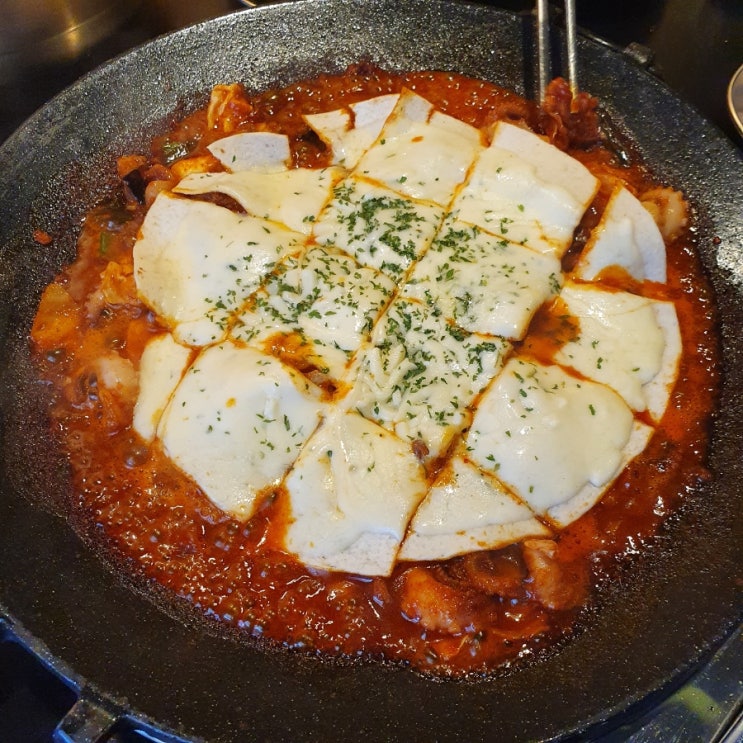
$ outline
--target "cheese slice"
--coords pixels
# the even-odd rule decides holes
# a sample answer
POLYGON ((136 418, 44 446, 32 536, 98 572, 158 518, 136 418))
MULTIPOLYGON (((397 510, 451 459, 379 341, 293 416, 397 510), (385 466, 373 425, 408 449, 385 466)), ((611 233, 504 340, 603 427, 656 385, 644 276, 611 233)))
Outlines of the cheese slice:
POLYGON ((351 177, 336 185, 332 199, 314 225, 313 235, 319 244, 337 246, 356 258, 362 264, 373 267, 397 281, 407 272, 412 263, 424 253, 438 228, 444 212, 443 208, 424 202, 418 202, 359 178, 351 177))
POLYGON ((600 488, 607 487, 620 469, 634 426, 633 414, 621 397, 606 386, 573 377, 556 365, 547 366, 516 357, 509 360, 498 377, 481 399, 467 437, 468 455, 475 464, 496 476, 537 514, 542 515, 578 495, 587 484, 600 488))
POLYGON ((374 269, 358 265, 353 258, 335 248, 313 247, 298 257, 290 257, 272 273, 254 299, 249 310, 242 313, 232 333, 235 338, 252 343, 267 341, 278 332, 296 334, 300 353, 306 353, 309 362, 334 378, 342 376, 352 355, 367 338, 393 292, 395 283, 374 269))
POLYGON ((604 494, 630 462, 645 449, 654 432, 653 428, 638 421, 634 421, 630 436, 623 450, 619 465, 614 475, 604 484, 597 486, 590 482, 586 483, 573 497, 548 509, 544 515, 557 529, 564 528, 585 514, 599 502, 604 494))
POLYGON ((352 258, 343 252, 326 248, 312 248, 304 255, 300 269, 301 296, 306 299, 299 318, 300 326, 307 337, 315 343, 339 347, 345 351, 355 351, 368 336, 393 292, 395 285, 389 278, 370 267, 361 266, 352 258))
POLYGON ((199 173, 189 175, 182 179, 174 189, 177 193, 195 195, 217 192, 231 197, 251 215, 283 224, 288 228, 304 234, 309 234, 316 217, 330 197, 333 187, 344 175, 339 168, 295 169, 276 172, 244 171, 229 173, 199 173))
POLYGON ((491 145, 478 158, 466 183, 452 204, 452 210, 461 220, 475 224, 495 234, 538 251, 562 256, 571 244, 574 231, 597 191, 599 182, 582 164, 530 131, 504 122, 498 122, 491 145))
POLYGON ((438 309, 449 319, 468 331, 501 336, 511 339, 522 339, 532 317, 541 304, 559 290, 562 279, 560 262, 552 255, 544 255, 494 236, 477 227, 455 220, 447 220, 426 254, 416 265, 403 290, 403 296, 413 297, 427 304, 432 310, 438 309))
POLYGON ((317 114, 307 115, 303 117, 308 124, 333 151, 333 164, 341 165, 350 170, 354 168, 363 154, 377 138, 385 122, 399 99, 399 94, 387 94, 351 104, 348 109, 341 109, 317 114))
POLYGON ((394 93, 378 96, 353 103, 349 107, 353 113, 353 126, 355 130, 368 132, 370 137, 369 145, 379 136, 384 124, 396 105, 400 97, 399 94, 394 93))
POLYGON ((287 170, 291 164, 291 155, 289 139, 286 135, 269 132, 243 132, 219 139, 207 146, 211 153, 229 170, 233 172, 244 170, 267 172, 274 172, 287 170))
POLYGON ((648 411, 653 421, 659 423, 667 408, 680 371, 681 359, 683 349, 681 332, 675 306, 672 302, 659 302, 653 303, 653 309, 659 326, 662 330, 664 335, 664 348, 659 370, 655 377, 644 385, 643 389, 648 411))
POLYGON ((132 427, 145 441, 150 442, 154 440, 160 419, 173 393, 188 365, 192 353, 191 349, 177 343, 168 332, 154 337, 145 347, 140 360, 139 369, 139 391, 134 410, 132 427))
POLYGON ((454 435, 469 423, 469 407, 475 397, 500 370, 510 345, 502 339, 472 334, 454 326, 419 302, 398 298, 392 303, 375 328, 371 340, 371 345, 361 353, 348 405, 409 441, 421 441, 433 457, 444 450, 454 435))
POLYGON ((179 198, 163 193, 156 198, 143 223, 140 237, 134 245, 134 278, 141 298, 174 332, 177 340, 190 345, 204 345, 223 339, 232 314, 259 285, 262 279, 282 256, 299 248, 303 236, 261 219, 236 213, 211 203, 179 198))
POLYGON ((670 382, 675 379, 681 352, 680 334, 673 303, 660 302, 622 291, 603 291, 600 286, 570 283, 564 287, 560 295, 570 315, 578 319, 580 331, 576 339, 565 343, 554 356, 556 362, 571 367, 590 379, 606 384, 619 393, 634 411, 646 411, 651 400, 655 411, 670 397, 670 382))
POLYGON ((404 91, 386 122, 377 140, 361 158, 354 173, 376 180, 391 189, 413 198, 430 201, 445 206, 450 202, 455 188, 463 182, 470 166, 482 148, 479 130, 459 120, 434 110, 432 104, 411 91, 404 91))
MULTIPOLYGON (((332 152, 332 164, 346 166, 346 156, 344 145, 353 127, 353 118, 351 112, 344 108, 314 114, 302 115, 304 120, 332 152)), ((373 138, 369 143, 373 142, 373 138)))
POLYGON ((319 422, 321 407, 318 390, 303 377, 275 359, 254 349, 224 343, 205 349, 185 373, 160 421, 157 432, 166 453, 177 466, 192 478, 214 504, 236 518, 247 519, 253 514, 261 496, 270 488, 279 484, 319 422))
POLYGON ((417 509, 399 554, 399 560, 442 560, 461 554, 486 549, 497 549, 530 536, 549 536, 552 532, 536 518, 529 508, 519 501, 496 479, 458 455, 451 459, 439 475, 425 499, 417 509))
POLYGON ((574 271, 577 277, 590 281, 599 278, 602 271, 616 265, 638 281, 648 280, 662 283, 666 282, 666 251, 663 237, 652 215, 634 195, 623 186, 619 185, 613 191, 600 220, 588 240, 574 271))
POLYGON ((425 474, 408 443, 354 412, 337 412, 328 419, 309 441, 285 482, 291 505, 290 521, 286 536, 286 548, 305 564, 327 570, 345 571, 362 575, 387 575, 391 572, 410 517, 427 489, 425 474))

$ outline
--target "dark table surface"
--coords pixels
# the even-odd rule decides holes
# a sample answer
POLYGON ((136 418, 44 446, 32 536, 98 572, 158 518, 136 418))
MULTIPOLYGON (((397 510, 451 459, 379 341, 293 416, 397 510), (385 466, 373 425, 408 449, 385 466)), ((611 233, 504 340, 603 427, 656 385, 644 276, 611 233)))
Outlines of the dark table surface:
MULTIPOLYGON (((735 71, 743 64, 743 0, 576 0, 578 25, 585 34, 598 37, 621 49, 632 48, 635 56, 644 59, 648 69, 719 128, 723 134, 743 150, 743 141, 730 119, 726 104, 727 85, 735 71)), ((111 58, 158 35, 245 7, 237 0, 144 0, 122 3, 130 7, 117 24, 95 43, 53 59, 41 60, 35 50, 41 48, 20 39, 17 47, 0 46, 0 143, 7 137, 37 108, 88 71, 111 58)), ((666 741, 736 743, 743 740, 743 636, 739 630, 687 684, 638 720, 634 720, 602 738, 603 743, 666 741)), ((47 677, 0 617, 0 741, 12 743, 43 743, 51 738, 53 728, 74 701, 74 692, 47 677)), ((160 740, 134 728, 117 730, 106 741, 160 740)), ((486 3, 518 12, 531 12, 532 0, 500 0, 486 3)))

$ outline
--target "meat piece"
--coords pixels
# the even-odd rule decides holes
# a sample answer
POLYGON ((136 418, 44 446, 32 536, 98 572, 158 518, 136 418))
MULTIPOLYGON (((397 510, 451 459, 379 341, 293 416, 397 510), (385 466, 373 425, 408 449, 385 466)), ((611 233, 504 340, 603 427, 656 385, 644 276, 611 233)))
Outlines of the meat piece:
POLYGON ((132 411, 138 388, 138 378, 132 362, 111 352, 87 363, 83 363, 64 380, 61 390, 66 400, 77 409, 91 411, 105 431, 111 435, 129 426, 132 418, 132 411))
POLYGON ((168 180, 153 180, 147 184, 145 191, 144 200, 145 205, 149 208, 160 193, 172 190, 173 183, 168 180))
POLYGON ((471 586, 481 592, 492 596, 515 597, 521 594, 523 581, 527 574, 520 550, 516 544, 497 551, 483 551, 471 553, 462 558, 465 576, 471 586))
POLYGON ((248 119, 253 109, 246 97, 242 85, 237 84, 218 85, 213 88, 207 112, 207 124, 209 129, 216 129, 226 134, 233 132, 242 123, 248 119))
POLYGON ((125 401, 132 405, 138 391, 138 377, 131 362, 115 353, 110 353, 95 360, 94 365, 95 375, 98 381, 99 388, 104 387, 119 396, 125 401))
POLYGON ((132 305, 137 303, 137 293, 133 273, 133 265, 129 262, 121 263, 110 261, 100 276, 101 282, 99 288, 91 293, 86 303, 86 312, 89 318, 95 319, 106 306, 118 306, 128 304, 132 305))
POLYGON ((141 169, 134 169, 122 177, 124 188, 125 198, 129 201, 135 201, 141 204, 145 202, 146 183, 141 169))
POLYGON ((124 185, 124 191, 127 201, 135 201, 143 204, 146 185, 146 180, 144 174, 147 165, 147 161, 145 157, 140 155, 124 155, 117 160, 117 172, 124 185))
POLYGON ((650 212, 663 236, 667 241, 676 237, 686 225, 688 221, 688 211, 687 204, 681 193, 672 189, 659 187, 647 191, 641 195, 640 199, 644 207, 650 212))
POLYGON ((79 324, 78 306, 65 288, 58 284, 52 282, 44 291, 31 331, 31 336, 38 349, 45 351, 53 350, 73 337, 79 324))
MULTIPOLYGON (((117 162, 117 171, 122 181, 124 197, 129 204, 133 202, 150 205, 154 199, 154 194, 149 193, 152 183, 163 183, 167 185, 168 189, 171 188, 176 179, 172 172, 167 166, 160 164, 148 165, 146 159, 138 155, 127 155, 121 157, 117 162)), ((159 186, 156 190, 162 190, 159 186)))
POLYGON ((523 556, 532 580, 535 595, 542 605, 549 609, 562 610, 571 609, 583 603, 586 597, 588 585, 588 575, 584 563, 566 563, 560 560, 558 545, 555 541, 548 539, 528 539, 523 544, 523 556))
POLYGON ((172 164, 171 169, 174 177, 179 180, 191 174, 195 174, 211 172, 215 172, 223 170, 222 165, 218 159, 209 153, 201 155, 180 159, 172 164))
POLYGON ((481 602, 471 594, 448 585, 437 579, 430 570, 417 566, 405 571, 401 576, 398 585, 402 610, 409 619, 417 622, 427 630, 453 634, 463 633, 472 623, 473 612, 481 602))
POLYGON ((147 158, 141 155, 131 154, 122 156, 118 159, 116 164, 117 168, 117 173, 120 178, 123 178, 136 170, 143 169, 147 164, 147 158))
POLYGON ((597 99, 583 92, 573 94, 567 81, 562 78, 556 78, 548 85, 542 107, 540 126, 544 133, 553 144, 561 149, 565 150, 569 147, 586 148, 599 142, 601 138, 598 115, 596 110, 598 103, 597 99))

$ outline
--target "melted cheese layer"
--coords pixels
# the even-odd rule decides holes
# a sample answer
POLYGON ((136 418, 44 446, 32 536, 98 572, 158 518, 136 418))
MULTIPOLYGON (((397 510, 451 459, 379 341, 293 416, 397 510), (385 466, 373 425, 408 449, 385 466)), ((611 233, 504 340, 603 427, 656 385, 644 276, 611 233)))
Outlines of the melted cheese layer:
POLYGON ((238 322, 232 331, 232 338, 255 345, 264 345, 279 333, 294 335, 298 353, 323 372, 335 378, 343 377, 350 358, 368 336, 392 293, 394 286, 392 281, 372 268, 359 266, 353 258, 336 249, 311 247, 303 254, 287 258, 268 279, 264 285, 254 296, 249 309, 239 315, 238 322))
POLYGON ((560 263, 554 256, 541 254, 489 234, 479 228, 454 220, 447 220, 427 253, 417 264, 402 292, 403 296, 415 298, 442 312, 444 316, 466 330, 518 340, 523 338, 530 320, 538 308, 558 290, 562 279, 560 263))
MULTIPOLYGON (((649 401, 662 392, 653 381, 661 382, 670 376, 663 367, 670 364, 675 370, 679 358, 668 358, 667 354, 673 334, 678 332, 673 306, 625 292, 605 291, 595 285, 565 285, 560 295, 571 315, 579 319, 580 337, 565 344, 554 357, 557 362, 573 368, 590 379, 606 384, 620 394, 632 409, 640 412, 648 409, 649 401), (666 327, 661 322, 671 325, 666 327)), ((680 355, 680 342, 674 345, 680 355)))
POLYGON ((154 440, 162 413, 166 408, 174 391, 187 367, 192 350, 177 343, 169 333, 152 338, 145 348, 140 360, 139 371, 140 387, 133 417, 133 428, 146 441, 150 442, 154 440))
POLYGON ((305 563, 323 569, 348 571, 368 575, 387 575, 391 572, 410 517, 427 489, 425 475, 419 462, 405 443, 396 436, 354 412, 341 412, 326 421, 301 454, 286 482, 291 505, 291 522, 287 534, 287 547, 305 563))
POLYGON ((666 253, 663 238, 652 216, 638 199, 622 186, 617 186, 613 192, 599 223, 592 233, 575 271, 577 277, 590 281, 598 278, 602 271, 611 267, 618 267, 624 270, 633 278, 639 281, 648 280, 662 283, 666 281, 666 253))
POLYGON ((333 198, 313 226, 313 236, 321 245, 333 245, 347 252, 362 264, 375 268, 395 280, 399 280, 425 251, 436 233, 443 215, 443 209, 434 205, 405 198, 388 189, 356 177, 349 177, 335 188, 333 198))
POLYGON ((498 122, 491 145, 479 157, 466 184, 451 207, 461 220, 475 224, 497 235, 540 252, 552 253, 558 257, 562 256, 569 246, 575 229, 598 189, 598 180, 580 163, 531 132, 507 123, 498 122))
POLYGON ((493 473, 511 489, 537 514, 544 515, 552 508, 573 498, 586 484, 604 487, 617 473, 634 424, 632 412, 618 395, 607 387, 571 376, 557 366, 547 366, 521 358, 511 358, 489 391, 485 393, 475 414, 467 440, 467 448, 472 461, 485 470, 493 473))
POLYGON ((450 202, 454 189, 463 182, 470 166, 482 148, 479 130, 451 117, 436 111, 428 101, 410 91, 404 91, 375 142, 361 158, 355 170, 356 174, 378 181, 387 187, 411 198, 430 201, 445 206, 450 202))
POLYGON ((302 236, 261 219, 235 213, 230 210, 210 203, 178 198, 163 193, 158 196, 149 211, 142 227, 141 237, 134 246, 134 269, 137 288, 144 302, 158 314, 167 326, 175 329, 178 340, 190 345, 205 345, 223 339, 230 317, 260 284, 282 256, 298 248, 302 236))
POLYGON ((323 113, 303 116, 305 120, 310 126, 330 148, 333 154, 333 163, 350 169, 354 168, 363 154, 376 140, 385 122, 399 100, 398 94, 387 94, 349 105, 348 110, 341 109, 323 113))
POLYGON ((634 410, 658 422, 666 407, 678 372, 681 341, 674 305, 585 282, 614 266, 638 280, 665 281, 665 246, 648 212, 627 190, 617 187, 569 282, 559 264, 599 182, 578 162, 533 133, 501 121, 494 129, 491 146, 484 147, 479 130, 441 113, 414 92, 406 91, 305 118, 331 149, 333 167, 318 170, 288 169, 288 139, 264 132, 232 135, 209 146, 229 172, 187 174, 174 190, 189 197, 221 192, 237 202, 247 215, 192 198, 161 194, 148 212, 134 250, 135 279, 140 296, 170 332, 151 340, 142 356, 134 428, 147 442, 159 439, 166 453, 216 505, 240 520, 250 518, 266 492, 284 486, 290 517, 282 546, 309 566, 366 575, 390 575, 396 560, 436 560, 553 533, 590 509, 653 435, 653 428, 634 419, 634 410), (555 352, 552 365, 517 355, 538 309, 558 296, 578 332, 555 352))
POLYGON ((202 194, 217 192, 231 197, 251 215, 280 223, 289 229, 304 234, 311 233, 312 224, 329 198, 335 184, 342 176, 342 171, 336 168, 318 169, 294 169, 275 172, 243 171, 232 173, 202 173, 192 174, 182 179, 174 190, 183 194, 202 194))
POLYGON ((516 499, 499 481, 460 456, 455 456, 439 475, 415 514, 400 552, 400 560, 437 560, 483 549, 496 549, 529 536, 549 536, 551 532, 534 515, 530 508, 516 499))
POLYGON ((186 371, 160 421, 157 432, 169 457, 203 489, 217 506, 238 518, 245 519, 252 515, 263 490, 279 484, 319 422, 321 407, 316 389, 303 377, 272 357, 251 349, 224 343, 206 348, 186 371))
POLYGON ((432 313, 421 303, 397 298, 375 327, 370 345, 361 356, 348 404, 366 416, 408 440, 423 442, 431 455, 435 456, 444 450, 455 434, 469 423, 469 406, 478 392, 498 373, 509 345, 504 339, 473 335, 456 327, 432 313))

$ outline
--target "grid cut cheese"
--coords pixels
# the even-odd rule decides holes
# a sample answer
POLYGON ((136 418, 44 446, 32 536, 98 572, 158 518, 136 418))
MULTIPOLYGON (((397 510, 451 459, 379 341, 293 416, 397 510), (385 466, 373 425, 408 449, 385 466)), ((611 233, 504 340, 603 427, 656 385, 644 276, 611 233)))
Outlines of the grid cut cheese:
POLYGON ((342 376, 353 354, 367 338, 393 292, 394 284, 390 279, 372 268, 361 266, 347 254, 331 248, 311 247, 303 254, 287 258, 267 279, 246 310, 240 314, 231 337, 253 344, 265 343, 278 334, 295 337, 286 341, 297 346, 297 351, 321 371, 335 378, 342 376))
POLYGON ((518 500, 496 479, 457 454, 441 472, 415 514, 400 552, 400 560, 437 560, 484 549, 496 549, 527 537, 550 536, 551 532, 533 513, 528 506, 518 500))
POLYGON ((579 518, 599 502, 604 494, 621 472, 647 445, 654 431, 652 427, 638 421, 634 421, 629 437, 622 451, 619 464, 613 476, 600 485, 596 485, 589 481, 582 486, 573 496, 548 508, 544 515, 555 528, 563 528, 579 518))
POLYGON ((261 281, 281 257, 298 248, 302 236, 256 217, 238 214, 228 209, 210 203, 174 197, 163 193, 158 196, 149 211, 142 227, 141 237, 134 246, 134 272, 138 291, 144 302, 156 312, 168 327, 174 328, 177 340, 190 345, 204 345, 219 341, 224 337, 229 319, 247 297, 260 286, 261 281))
POLYGON ((606 291, 595 285, 568 284, 564 287, 560 295, 571 315, 579 320, 580 332, 577 338, 564 344, 554 358, 561 364, 575 369, 588 378, 606 384, 620 394, 633 410, 643 412, 652 404, 655 410, 658 406, 658 398, 668 400, 670 381, 675 378, 680 356, 680 340, 675 311, 671 303, 652 300, 626 292, 606 291))
POLYGON ((425 252, 439 227, 444 211, 441 207, 407 198, 387 189, 360 178, 350 177, 336 186, 333 197, 314 225, 313 235, 320 244, 333 245, 349 253, 361 263, 375 268, 397 281, 406 274, 412 264, 425 252))
POLYGON ((463 182, 472 163, 482 149, 480 131, 460 121, 435 110, 430 102, 410 91, 404 91, 386 122, 377 140, 361 158, 355 170, 356 174, 378 181, 389 188, 412 198, 429 201, 445 206, 450 203, 454 189, 463 182))
POLYGON ((623 186, 619 185, 614 190, 598 224, 594 229, 575 269, 575 276, 590 281, 597 279, 605 269, 617 266, 630 276, 639 281, 647 280, 662 283, 666 281, 666 257, 664 240, 654 219, 641 202, 623 186))
POLYGON ((421 441, 430 455, 436 456, 446 448, 454 436, 468 424, 470 418, 469 407, 478 393, 498 374, 510 345, 502 338, 475 335, 458 328, 439 315, 432 313, 421 303, 401 298, 394 301, 374 329, 370 345, 361 355, 348 404, 369 418, 378 422, 408 441, 421 441))
POLYGON ((208 148, 213 155, 230 171, 248 170, 262 172, 276 172, 285 170, 289 167, 291 160, 291 154, 289 140, 287 136, 270 132, 242 132, 214 141, 208 148))
POLYGON ((353 170, 362 155, 376 140, 386 120, 398 101, 399 94, 387 94, 352 104, 347 108, 316 114, 307 115, 303 118, 332 151, 333 163, 353 170))
POLYGON ((151 340, 142 357, 134 427, 146 441, 158 440, 166 453, 216 505, 239 520, 250 518, 266 492, 281 492, 288 520, 281 547, 316 569, 389 576, 397 560, 441 560, 474 550, 495 549, 526 538, 551 536, 591 508, 650 439, 667 406, 679 368, 681 341, 674 303, 645 298, 638 283, 621 292, 600 285, 603 270, 618 268, 637 281, 665 281, 665 247, 645 208, 626 189, 616 188, 568 282, 560 264, 599 182, 583 165, 530 131, 500 121, 487 148, 479 130, 442 113, 416 93, 405 91, 304 117, 331 149, 332 168, 286 169, 286 140, 264 132, 226 137, 210 147, 229 172, 188 174, 174 189, 187 197, 160 194, 146 216, 134 253, 138 294, 171 332, 151 340), (214 192, 230 196, 248 215, 198 199, 214 192))
POLYGON ((318 390, 306 379, 274 358, 253 349, 222 343, 205 349, 183 375, 160 421, 157 433, 169 457, 198 484, 217 506, 238 518, 249 519, 266 489, 279 484, 296 459, 303 445, 318 425, 321 409, 318 390))
POLYGON ((188 365, 192 350, 177 343, 169 332, 155 337, 147 343, 140 360, 139 369, 140 386, 133 416, 132 428, 146 441, 151 442, 155 437, 160 419, 173 393, 188 365))

